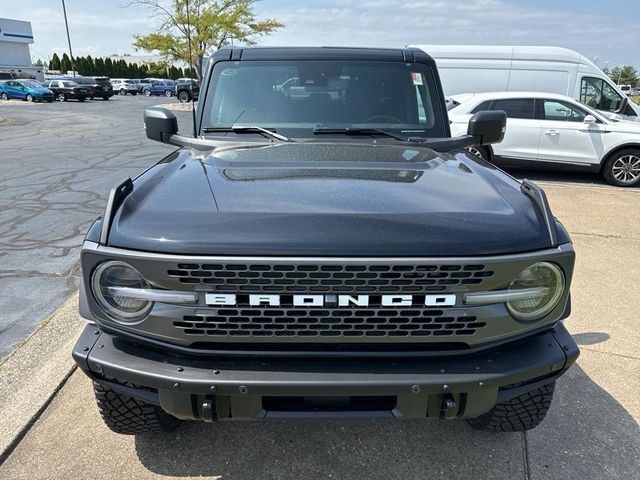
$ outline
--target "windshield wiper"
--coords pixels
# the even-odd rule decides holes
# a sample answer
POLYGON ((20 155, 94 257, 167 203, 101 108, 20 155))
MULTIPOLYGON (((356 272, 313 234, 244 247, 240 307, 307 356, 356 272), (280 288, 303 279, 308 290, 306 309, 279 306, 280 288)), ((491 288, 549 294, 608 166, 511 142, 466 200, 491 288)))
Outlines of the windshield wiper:
POLYGON ((401 136, 381 129, 373 128, 362 128, 349 127, 345 128, 313 128, 313 134, 334 134, 357 135, 381 135, 390 137, 402 141, 408 142, 414 140, 408 137, 401 136))
POLYGON ((202 130, 206 133, 223 132, 229 132, 241 134, 244 133, 256 133, 261 134, 265 137, 272 138, 285 142, 292 142, 293 140, 283 135, 279 134, 274 131, 269 130, 258 126, 234 126, 228 127, 207 127, 202 130))

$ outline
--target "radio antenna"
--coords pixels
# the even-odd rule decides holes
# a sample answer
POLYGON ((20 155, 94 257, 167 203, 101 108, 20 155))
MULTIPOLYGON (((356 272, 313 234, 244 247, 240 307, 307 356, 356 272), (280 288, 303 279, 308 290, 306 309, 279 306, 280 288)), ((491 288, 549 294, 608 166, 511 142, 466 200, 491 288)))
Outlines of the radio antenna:
POLYGON ((194 72, 192 51, 191 38, 190 10, 189 5, 189 0, 186 0, 187 18, 187 34, 189 54, 189 66, 190 70, 189 75, 189 79, 191 102, 192 121, 193 137, 197 139, 196 122, 196 117, 194 93, 194 89, 193 80, 192 76, 194 72))

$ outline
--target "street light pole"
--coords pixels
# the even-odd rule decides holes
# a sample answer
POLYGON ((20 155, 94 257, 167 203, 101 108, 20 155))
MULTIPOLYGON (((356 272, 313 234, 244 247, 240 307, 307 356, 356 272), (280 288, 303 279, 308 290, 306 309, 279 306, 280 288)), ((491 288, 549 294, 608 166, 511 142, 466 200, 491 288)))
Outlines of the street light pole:
POLYGON ((62 2, 63 11, 65 23, 66 31, 68 42, 70 57, 71 64, 73 75, 74 78, 76 76, 75 67, 75 61, 73 56, 70 38, 68 23, 65 4, 65 0, 61 0, 62 2))

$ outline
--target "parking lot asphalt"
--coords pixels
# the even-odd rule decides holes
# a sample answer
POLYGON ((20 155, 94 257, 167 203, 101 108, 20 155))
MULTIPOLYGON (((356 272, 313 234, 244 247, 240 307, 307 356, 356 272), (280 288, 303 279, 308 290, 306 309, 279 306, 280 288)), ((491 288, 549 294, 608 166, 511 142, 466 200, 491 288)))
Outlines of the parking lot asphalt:
MULTIPOLYGON (((640 190, 608 187, 595 176, 514 171, 514 175, 540 179, 549 197, 553 211, 571 232, 578 257, 572 290, 573 313, 565 323, 583 350, 577 364, 559 381, 551 411, 541 426, 526 434, 489 434, 473 431, 460 421, 222 422, 216 424, 186 423, 177 431, 169 435, 128 437, 113 434, 103 426, 93 400, 90 382, 80 371, 72 374, 0 467, 0 479, 143 478, 326 478, 351 479, 426 478, 623 479, 640 478, 640 367, 637 287, 640 283, 640 190)), ((49 135, 56 148, 33 147, 34 141, 11 139, 14 154, 25 157, 25 167, 10 166, 13 187, 11 201, 4 185, 9 177, 3 175, 0 193, 0 216, 7 205, 26 218, 13 228, 1 216, 0 245, 33 245, 31 250, 16 248, 0 256, 3 272, 8 257, 17 272, 29 272, 25 265, 37 266, 33 277, 14 273, 7 284, 33 278, 39 281, 29 286, 33 311, 27 331, 49 312, 56 311, 47 324, 68 333, 57 355, 68 359, 68 343, 84 323, 75 313, 74 297, 56 312, 66 293, 73 293, 74 264, 82 231, 102 208, 109 188, 125 175, 132 175, 156 161, 168 148, 145 140, 140 119, 143 105, 163 102, 129 97, 112 99, 114 106, 88 103, 90 109, 112 108, 104 142, 91 137, 93 147, 74 161, 72 145, 86 142, 82 128, 74 135, 59 131, 65 141, 49 135), (56 156, 61 166, 39 153, 57 148, 66 153, 56 156), (50 293, 42 290, 52 280, 64 281, 62 289, 50 293), (67 273, 57 276, 47 275, 50 271, 67 273)), ((54 347, 44 327, 0 368, 0 393, 11 391, 25 402, 38 403, 33 385, 19 385, 9 370, 20 367, 32 354, 28 351, 54 347)), ((12 110, 11 115, 31 120, 32 112, 60 108, 66 123, 83 122, 59 104, 12 110)), ((19 290, 14 290, 17 303, 6 310, 20 315, 26 303, 19 290)), ((46 362, 41 368, 31 365, 30 375, 45 377, 51 366, 46 362)), ((0 155, 5 156, 6 130, 0 126, 0 155)), ((86 124, 99 123, 99 113, 87 113, 86 124)), ((8 285, 0 283, 1 303, 8 285)))
MULTIPOLYGON (((40 321, 50 316, 76 288, 78 269, 78 250, 85 232, 93 220, 103 211, 110 189, 127 176, 137 175, 174 149, 145 138, 142 115, 145 107, 175 101, 161 97, 116 96, 108 101, 97 100, 80 103, 75 101, 34 104, 13 100, 0 105, 0 262, 0 358, 31 333, 40 321)), ((189 112, 176 112, 181 124, 188 128, 189 112)))

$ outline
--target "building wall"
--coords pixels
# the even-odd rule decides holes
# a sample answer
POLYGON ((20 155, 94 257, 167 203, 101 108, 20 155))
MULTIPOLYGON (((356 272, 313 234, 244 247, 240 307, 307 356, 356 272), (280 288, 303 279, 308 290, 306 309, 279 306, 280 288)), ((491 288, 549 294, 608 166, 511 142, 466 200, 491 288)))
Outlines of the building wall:
POLYGON ((29 47, 34 41, 30 22, 23 21, 4 18, 0 18, 0 70, 15 73, 25 72, 34 76, 38 79, 43 79, 43 74, 42 69, 38 67, 33 67, 29 47))

